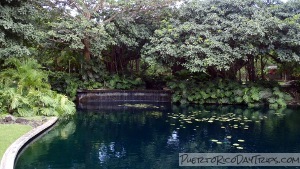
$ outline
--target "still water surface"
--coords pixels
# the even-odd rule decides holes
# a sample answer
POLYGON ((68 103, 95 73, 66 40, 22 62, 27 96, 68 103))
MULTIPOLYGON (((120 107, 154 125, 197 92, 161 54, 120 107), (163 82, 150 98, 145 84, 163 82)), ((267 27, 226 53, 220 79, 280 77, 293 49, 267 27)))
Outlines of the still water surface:
MULTIPOLYGON (((230 153, 300 153, 300 110, 294 109, 271 110, 265 109, 248 109, 243 107, 223 106, 182 107, 166 105, 151 106, 146 108, 141 108, 147 105, 127 105, 123 107, 113 107, 112 109, 100 110, 78 111, 77 115, 67 120, 61 121, 55 128, 32 144, 21 154, 16 164, 16 169, 158 169, 197 168, 199 167, 178 167, 178 153, 201 153, 205 152, 230 153)), ((236 169, 246 167, 231 167, 236 169)), ((272 168, 270 167, 260 167, 263 168, 272 168)), ((223 169, 227 167, 220 167, 223 169)))

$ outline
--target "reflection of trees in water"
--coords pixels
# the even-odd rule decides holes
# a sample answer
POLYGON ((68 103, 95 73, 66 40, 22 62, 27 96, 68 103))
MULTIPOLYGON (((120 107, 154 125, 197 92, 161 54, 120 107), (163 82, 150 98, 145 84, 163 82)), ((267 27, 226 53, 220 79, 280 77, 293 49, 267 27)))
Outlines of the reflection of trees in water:
POLYGON ((65 139, 65 140, 76 131, 76 126, 75 121, 71 120, 72 121, 68 121, 64 120, 66 121, 61 121, 59 122, 60 124, 56 126, 54 130, 52 130, 49 132, 38 141, 49 143, 48 144, 52 142, 53 139, 65 139))
POLYGON ((94 124, 99 122, 99 120, 106 120, 103 122, 112 123, 110 122, 116 123, 120 123, 124 122, 129 124, 134 123, 140 125, 144 125, 146 122, 147 118, 159 118, 163 116, 163 112, 161 111, 150 111, 132 110, 134 111, 112 112, 103 111, 91 112, 83 112, 79 113, 79 118, 83 117, 82 118, 81 121, 83 122, 85 126, 89 127, 93 127, 94 124))
MULTIPOLYGON (((214 152, 218 153, 227 152, 244 152, 251 151, 250 146, 278 146, 278 143, 267 142, 261 141, 262 143, 256 141, 256 139, 274 140, 276 134, 281 138, 292 140, 291 144, 296 144, 300 137, 298 130, 300 127, 300 116, 296 113, 292 113, 287 109, 278 110, 248 109, 244 107, 222 106, 213 106, 197 107, 189 106, 185 107, 175 106, 171 110, 161 111, 137 111, 133 110, 129 111, 113 112, 83 112, 78 114, 73 120, 60 122, 60 124, 37 142, 33 147, 29 148, 25 159, 29 161, 42 161, 45 154, 55 148, 60 147, 61 152, 72 144, 73 148, 80 149, 78 156, 74 155, 73 151, 63 153, 65 163, 74 168, 93 168, 93 166, 99 166, 99 168, 129 168, 133 165, 137 168, 178 168, 178 152, 197 153, 214 152), (185 124, 186 128, 178 130, 176 125, 169 125, 179 119, 168 118, 168 116, 172 114, 183 114, 188 115, 194 112, 202 112, 194 117, 205 118, 224 116, 228 114, 234 114, 244 120, 245 116, 249 121, 249 129, 245 130, 242 128, 234 129, 227 123, 218 122, 210 123, 201 121, 185 124), (245 142, 245 150, 240 150, 234 149, 232 144, 242 137, 246 137, 245 142), (222 143, 221 145, 211 141, 211 139, 216 139, 222 143), (52 144, 59 141, 59 145, 52 144), (227 136, 232 136, 232 138, 227 138, 227 136), (168 119, 170 122, 164 122, 168 119)), ((300 151, 300 146, 295 145, 296 149, 300 151)), ((57 160, 60 156, 58 155, 52 159, 57 160)), ((223 169, 227 167, 220 167, 223 169)))
POLYGON ((176 130, 173 130, 171 136, 170 135, 167 141, 168 146, 173 146, 178 147, 179 145, 179 140, 180 142, 179 138, 178 133, 176 130))
MULTIPOLYGON (((290 117, 292 110, 290 109, 282 109, 274 110, 258 108, 251 108, 232 106, 173 106, 173 113, 169 113, 168 120, 171 129, 174 129, 180 133, 181 139, 179 135, 180 142, 188 143, 185 147, 186 152, 213 152, 217 150, 219 152, 232 152, 239 151, 236 149, 244 149, 245 147, 250 151, 254 149, 250 147, 255 143, 260 142, 264 143, 268 141, 271 142, 270 145, 278 146, 276 134, 282 135, 279 138, 286 138, 285 134, 293 140, 299 140, 299 134, 295 133, 300 127, 297 122, 290 123, 294 120, 288 120, 285 116, 290 117), (285 133, 290 130, 294 132, 289 134, 285 133), (190 139, 185 140, 181 137, 189 137, 190 139), (287 131, 283 132, 283 125, 287 131), (298 139, 293 138, 297 135, 298 139), (247 143, 243 143, 245 139, 247 143), (252 143, 248 145, 248 141, 252 143), (190 135, 195 135, 191 137, 190 135)), ((238 150, 241 151, 248 151, 246 150, 238 150)))
POLYGON ((110 142, 110 143, 106 145, 105 143, 101 143, 100 147, 99 148, 99 157, 100 163, 103 163, 112 158, 121 158, 126 156, 126 152, 124 147, 123 146, 119 148, 118 149, 115 145, 115 142, 110 142))
POLYGON ((249 118, 258 119, 263 116, 267 114, 272 115, 279 115, 286 114, 292 112, 290 111, 292 110, 283 108, 275 110, 273 109, 269 109, 261 107, 254 108, 250 108, 243 106, 233 106, 215 105, 197 106, 193 105, 183 106, 173 105, 172 108, 173 113, 181 113, 186 114, 197 111, 201 112, 202 116, 207 117, 208 117, 213 114, 219 115, 231 113, 238 115, 242 115, 249 118))
POLYGON ((299 110, 285 109, 282 113, 276 114, 278 113, 273 110, 268 113, 264 119, 259 122, 253 123, 253 131, 252 135, 256 137, 252 139, 257 141, 257 146, 266 147, 266 151, 269 152, 272 148, 277 152, 285 152, 289 153, 294 152, 299 152, 300 148, 299 142, 300 140, 300 135, 299 131, 300 127, 300 122, 299 124, 300 119, 299 110))
MULTIPOLYGON (((168 132, 168 128, 165 128, 166 125, 161 117, 164 116, 164 112, 155 110, 147 111, 140 111, 108 112, 103 111, 101 112, 84 112, 84 114, 79 114, 78 120, 78 124, 84 126, 83 128, 90 131, 95 138, 97 137, 98 142, 93 145, 93 151, 97 151, 98 159, 101 165, 114 167, 117 163, 123 163, 119 165, 125 165, 139 163, 139 160, 145 157, 150 159, 162 150, 159 145, 165 144, 166 136, 160 134, 164 131, 168 132), (97 132, 92 130, 95 128, 99 131, 97 132)), ((148 164, 146 165, 141 165, 140 168, 147 168, 148 164)))
MULTIPOLYGON (((164 148, 171 152, 245 152, 248 150, 237 150, 231 145, 234 143, 238 143, 239 136, 234 136, 237 135, 244 136, 251 132, 256 133, 261 132, 262 128, 263 128, 265 134, 271 133, 280 126, 280 122, 285 115, 290 113, 288 109, 272 110, 265 109, 265 110, 256 108, 250 109, 244 107, 222 106, 217 106, 195 107, 191 106, 189 107, 173 107, 173 112, 187 114, 194 111, 201 111, 201 117, 210 117, 213 115, 220 116, 218 115, 234 114, 238 116, 242 119, 246 118, 249 122, 249 131, 235 131, 229 127, 221 130, 222 124, 218 126, 218 130, 213 130, 208 126, 211 124, 200 125, 199 130, 196 132, 191 131, 196 127, 192 124, 183 131, 178 131, 175 126, 166 125, 169 127, 165 130, 169 133, 164 137, 158 137, 153 140, 154 143, 141 140, 140 146, 143 151, 140 152, 144 160, 150 162, 159 169, 174 164, 174 159, 178 158, 177 154, 172 153, 168 155, 166 152, 162 152, 157 146, 164 145, 164 148), (220 145, 210 141, 213 137, 223 143, 220 145), (228 139, 226 136, 233 136, 236 140, 228 139), (209 132, 217 132, 214 134, 209 132)), ((142 126, 149 123, 149 119, 157 119, 166 117, 167 112, 172 112, 168 111, 163 113, 151 112, 139 112, 133 115, 133 113, 127 112, 117 114, 117 113, 109 114, 111 113, 105 113, 97 114, 98 118, 105 120, 103 123, 123 123, 123 122, 136 127, 142 126)), ((162 133, 157 133, 154 126, 151 131, 150 129, 147 134, 152 137, 159 135, 162 133)), ((121 157, 127 162, 133 159, 127 159, 126 155, 121 157)), ((140 164, 140 167, 147 167, 147 164, 140 164)), ((111 152, 110 156, 114 156, 114 152, 111 152)), ((246 140, 247 143, 250 140, 246 140)), ((138 159, 138 156, 134 161, 138 159)), ((91 123, 87 125, 93 124, 91 123)))
MULTIPOLYGON (((44 135, 35 142, 29 145, 26 150, 26 155, 22 156, 21 154, 19 161, 21 161, 26 164, 26 161, 32 162, 36 162, 33 167, 32 164, 28 164, 27 168, 35 168, 35 167, 39 168, 39 163, 40 159, 50 151, 50 149, 54 149, 53 148, 52 144, 58 140, 67 140, 76 130, 76 126, 75 121, 71 120, 72 121, 68 121, 64 120, 65 121, 59 121, 57 125, 50 131, 44 135)), ((64 149, 64 146, 60 148, 64 149)), ((40 167, 43 168, 42 164, 40 167)))

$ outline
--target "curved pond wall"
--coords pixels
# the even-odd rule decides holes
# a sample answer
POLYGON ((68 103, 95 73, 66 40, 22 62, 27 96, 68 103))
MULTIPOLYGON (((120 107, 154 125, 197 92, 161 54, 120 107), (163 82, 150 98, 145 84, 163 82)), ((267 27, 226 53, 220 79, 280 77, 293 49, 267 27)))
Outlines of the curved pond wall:
POLYGON ((20 151, 36 137, 41 134, 45 131, 51 127, 57 122, 58 118, 56 117, 52 117, 52 118, 42 125, 37 127, 38 128, 34 128, 19 138, 13 143, 9 146, 9 147, 5 152, 2 158, 0 165, 0 169, 14 169, 14 166, 16 158, 20 151))

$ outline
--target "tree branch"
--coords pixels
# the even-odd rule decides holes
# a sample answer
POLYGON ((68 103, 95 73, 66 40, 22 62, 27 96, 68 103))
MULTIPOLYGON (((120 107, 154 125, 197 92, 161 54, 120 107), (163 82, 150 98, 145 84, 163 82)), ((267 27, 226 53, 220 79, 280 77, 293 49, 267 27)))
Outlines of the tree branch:
POLYGON ((77 12, 83 12, 83 8, 82 10, 79 5, 73 0, 70 0, 70 4, 68 5, 73 6, 79 11, 77 12))
POLYGON ((105 23, 109 23, 110 22, 117 17, 118 14, 121 14, 119 13, 115 13, 114 15, 107 19, 102 22, 105 23))
POLYGON ((98 3, 93 10, 95 12, 96 12, 100 9, 103 9, 104 7, 104 0, 98 0, 98 3))
POLYGON ((274 56, 275 55, 268 54, 266 55, 272 58, 272 59, 278 63, 282 63, 282 61, 274 56))

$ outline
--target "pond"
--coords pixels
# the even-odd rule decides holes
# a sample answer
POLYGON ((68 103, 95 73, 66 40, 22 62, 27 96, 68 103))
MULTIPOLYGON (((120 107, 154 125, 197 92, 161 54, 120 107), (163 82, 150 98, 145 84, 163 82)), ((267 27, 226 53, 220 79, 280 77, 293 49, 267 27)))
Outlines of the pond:
POLYGON ((155 169, 198 168, 196 167, 178 167, 178 153, 188 153, 211 152, 222 153, 226 152, 231 153, 241 153, 245 152, 254 153, 300 153, 300 111, 296 109, 282 109, 278 110, 258 109, 249 109, 244 107, 224 106, 215 106, 183 107, 171 105, 153 105, 127 104, 118 110, 114 106, 108 109, 98 110, 78 111, 77 115, 67 120, 60 121, 53 129, 36 141, 28 146, 21 154, 16 163, 16 169, 138 169, 155 169))

